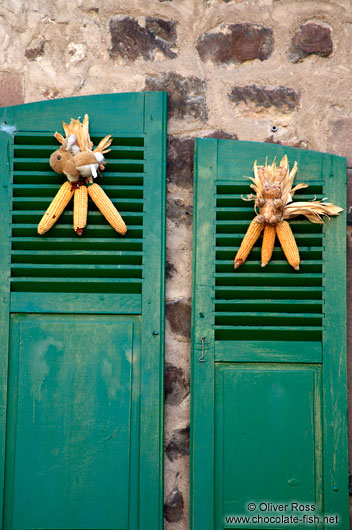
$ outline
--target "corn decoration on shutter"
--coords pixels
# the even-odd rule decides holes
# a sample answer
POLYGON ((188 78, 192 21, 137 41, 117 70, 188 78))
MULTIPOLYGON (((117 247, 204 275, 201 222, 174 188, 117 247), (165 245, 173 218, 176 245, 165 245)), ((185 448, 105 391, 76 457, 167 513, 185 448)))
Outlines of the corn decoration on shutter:
POLYGON ((38 234, 43 235, 50 230, 74 195, 73 227, 76 233, 81 236, 87 223, 88 201, 88 194, 109 223, 117 232, 123 235, 127 232, 127 228, 120 214, 104 191, 93 179, 97 177, 99 172, 105 169, 105 154, 111 151, 110 146, 112 142, 111 134, 101 140, 97 147, 93 151, 93 145, 89 133, 89 118, 86 113, 82 124, 79 119, 71 119, 70 125, 63 122, 63 128, 65 132, 65 139, 58 131, 54 135, 62 146, 50 156, 50 165, 55 172, 65 175, 68 180, 61 187, 38 225, 38 234))
POLYGON ((61 187, 52 201, 43 217, 40 222, 38 226, 38 234, 43 235, 50 230, 62 213, 74 194, 74 188, 72 184, 67 180, 61 187))
POLYGON ((248 177, 253 182, 250 186, 256 194, 250 194, 243 200, 254 201, 256 216, 251 223, 236 255, 234 261, 235 270, 244 263, 255 243, 264 230, 263 237, 261 259, 261 266, 265 267, 270 261, 274 247, 276 234, 288 262, 295 270, 299 270, 300 258, 298 248, 290 226, 287 220, 301 215, 306 217, 313 223, 323 224, 323 217, 337 215, 344 210, 333 204, 318 200, 306 202, 292 202, 292 197, 297 190, 308 187, 307 184, 302 183, 292 187, 297 170, 297 163, 295 162, 290 172, 287 156, 285 154, 278 167, 274 161, 271 165, 258 166, 255 161, 254 166, 254 177, 248 177))

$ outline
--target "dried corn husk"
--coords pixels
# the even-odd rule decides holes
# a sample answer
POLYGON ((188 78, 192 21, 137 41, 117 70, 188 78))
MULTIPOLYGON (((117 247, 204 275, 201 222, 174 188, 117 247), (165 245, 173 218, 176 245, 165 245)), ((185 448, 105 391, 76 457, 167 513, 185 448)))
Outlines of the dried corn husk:
POLYGON ((323 224, 323 220, 322 216, 328 217, 335 215, 339 215, 343 210, 343 209, 333 204, 325 202, 319 201, 312 201, 308 202, 292 202, 286 205, 284 209, 284 219, 290 219, 302 215, 308 218, 312 223, 323 224))
POLYGON ((307 188, 309 185, 303 182, 292 187, 294 179, 298 169, 296 161, 290 172, 286 154, 280 162, 279 166, 276 165, 275 161, 269 166, 266 161, 265 166, 258 166, 256 160, 254 163, 254 177, 246 177, 253 182, 250 186, 255 192, 255 194, 249 194, 242 199, 248 201, 259 199, 263 197, 263 189, 265 182, 272 183, 276 181, 281 183, 281 198, 283 205, 283 219, 290 219, 302 215, 306 216, 312 223, 323 223, 322 216, 340 215, 343 209, 331 203, 322 201, 292 202, 292 198, 297 190, 307 188), (262 178, 260 172, 263 174, 262 178))
MULTIPOLYGON (((78 145, 81 151, 91 151, 93 148, 93 143, 90 138, 89 131, 89 118, 88 114, 86 114, 82 123, 81 124, 80 119, 75 119, 71 118, 69 125, 62 121, 63 128, 65 132, 67 138, 72 134, 76 136, 78 145)), ((59 133, 55 133, 55 136, 61 144, 62 142, 60 137, 59 133)))
MULTIPOLYGON (((72 134, 76 135, 78 145, 81 151, 93 151, 93 143, 91 140, 89 133, 89 117, 87 113, 84 117, 82 124, 79 119, 75 119, 71 118, 70 124, 62 123, 67 138, 72 134)), ((112 149, 108 149, 113 141, 110 134, 101 140, 98 145, 94 150, 96 152, 100 152, 103 154, 108 153, 112 149)), ((64 142, 64 138, 60 133, 56 132, 54 136, 61 144, 64 142)))
POLYGON ((112 150, 107 148, 111 145, 112 141, 111 135, 108 135, 101 140, 98 145, 94 150, 96 152, 100 152, 103 154, 107 153, 108 152, 112 150))

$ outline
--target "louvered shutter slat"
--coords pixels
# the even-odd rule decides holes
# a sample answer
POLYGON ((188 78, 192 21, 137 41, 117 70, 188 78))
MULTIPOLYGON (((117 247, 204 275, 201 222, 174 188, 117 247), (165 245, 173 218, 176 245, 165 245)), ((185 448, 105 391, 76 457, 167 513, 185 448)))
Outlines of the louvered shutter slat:
MULTIPOLYGON (((54 173, 49 166, 49 155, 59 146, 51 133, 15 135, 13 149, 13 179, 12 238, 13 252, 18 252, 21 248, 32 252, 21 265, 20 258, 21 254, 17 254, 11 270, 11 283, 13 291, 50 292, 82 292, 88 283, 92 292, 104 292, 111 286, 111 292, 134 293, 141 293, 142 264, 137 271, 123 254, 132 250, 143 251, 143 214, 144 136, 122 136, 113 139, 113 147, 107 155, 107 164, 108 172, 103 172, 102 187, 122 214, 128 224, 128 231, 125 238, 117 235, 90 200, 88 222, 81 241, 74 235, 72 225, 72 202, 49 233, 43 238, 37 236, 37 224, 58 188, 58 184, 62 182, 62 176, 54 173), (51 249, 58 244, 62 253, 66 250, 93 252, 96 259, 96 266, 80 264, 78 268, 74 256, 72 266, 57 264, 55 256, 47 253, 45 265, 40 266, 37 261, 41 259, 43 249, 51 249), (117 249, 126 263, 124 269, 102 266, 111 262, 117 249), (29 267, 29 260, 33 265, 29 267)), ((90 135, 96 146, 103 135, 95 134, 90 135)))

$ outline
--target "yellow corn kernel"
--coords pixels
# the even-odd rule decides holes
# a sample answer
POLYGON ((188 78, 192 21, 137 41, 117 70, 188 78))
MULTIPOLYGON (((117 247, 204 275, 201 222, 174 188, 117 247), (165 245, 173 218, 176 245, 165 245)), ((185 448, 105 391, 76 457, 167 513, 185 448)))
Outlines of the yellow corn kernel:
POLYGON ((298 248, 293 234, 290 226, 287 221, 282 221, 276 225, 276 232, 278 236, 279 240, 288 262, 295 270, 299 270, 300 258, 298 248))
POLYGON ((113 228, 119 233, 123 235, 127 232, 127 228, 122 218, 117 210, 109 198, 101 187, 98 184, 94 183, 90 186, 88 186, 88 191, 89 195, 98 208, 113 228))
POLYGON ((60 216, 71 199, 74 193, 74 188, 70 182, 66 181, 60 188, 41 220, 38 226, 38 234, 43 235, 49 231, 56 222, 60 216))
POLYGON ((266 224, 264 229, 263 240, 262 244, 261 257, 261 266, 264 267, 268 264, 272 256, 273 251, 275 242, 276 234, 276 225, 270 225, 266 224))
POLYGON ((234 268, 236 269, 242 265, 245 261, 251 250, 254 244, 259 237, 264 227, 264 224, 259 224, 254 218, 250 225, 238 251, 235 257, 234 264, 234 268))
POLYGON ((74 210, 73 214, 74 220, 74 230, 78 235, 82 235, 82 234, 87 223, 88 199, 88 193, 86 185, 82 185, 74 191, 74 210))

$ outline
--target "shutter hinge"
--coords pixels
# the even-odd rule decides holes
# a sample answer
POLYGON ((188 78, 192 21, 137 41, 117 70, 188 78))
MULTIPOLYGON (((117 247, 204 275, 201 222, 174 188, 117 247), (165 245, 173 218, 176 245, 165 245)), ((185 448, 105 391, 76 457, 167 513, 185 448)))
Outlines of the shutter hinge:
POLYGON ((349 496, 352 496, 352 473, 349 473, 349 496))

